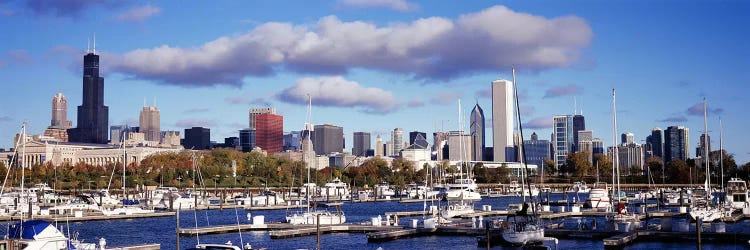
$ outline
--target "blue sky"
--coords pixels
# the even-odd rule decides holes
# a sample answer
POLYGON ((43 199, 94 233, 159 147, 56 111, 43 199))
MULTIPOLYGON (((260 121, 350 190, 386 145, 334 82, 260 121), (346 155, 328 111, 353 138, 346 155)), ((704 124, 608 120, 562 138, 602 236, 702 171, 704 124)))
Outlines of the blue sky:
POLYGON ((94 0, 28 1, 0 0, 0 32, 5 37, 0 45, 0 80, 3 91, 0 100, 0 147, 9 148, 23 121, 28 122, 30 133, 41 133, 49 125, 51 98, 62 91, 69 100, 68 118, 75 123, 76 106, 81 104, 81 64, 87 41, 95 35, 105 77, 105 103, 110 109, 110 125, 137 124, 138 113, 146 98, 151 105, 155 97, 162 116, 162 130, 181 130, 190 126, 210 126, 213 140, 221 141, 247 125, 247 108, 272 104, 284 117, 285 131, 301 129, 305 116, 304 93, 313 93, 313 123, 343 125, 349 148, 353 131, 369 131, 388 139, 388 132, 394 128, 432 132, 444 125, 445 130, 457 129, 457 99, 461 97, 465 113, 478 101, 490 120, 491 100, 487 95, 491 81, 500 78, 510 79, 510 65, 516 65, 527 137, 533 131, 548 139, 553 115, 573 113, 575 98, 587 119, 587 127, 608 144, 612 142, 610 89, 617 88, 619 133, 632 132, 642 141, 653 127, 680 125, 690 127, 692 155, 703 127, 702 106, 697 106, 705 96, 709 103, 709 130, 714 148, 718 148, 718 118, 723 117, 724 146, 741 164, 750 161, 750 146, 747 93, 750 88, 749 2, 742 1, 473 1, 458 3, 447 1, 363 0, 301 1, 124 1, 94 0))

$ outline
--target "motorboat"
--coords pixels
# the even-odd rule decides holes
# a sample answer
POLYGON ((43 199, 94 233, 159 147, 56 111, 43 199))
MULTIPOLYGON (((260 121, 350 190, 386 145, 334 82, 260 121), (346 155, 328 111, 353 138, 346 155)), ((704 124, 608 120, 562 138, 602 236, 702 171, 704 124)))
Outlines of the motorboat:
POLYGON ((285 217, 287 223, 294 225, 300 225, 304 224, 309 225, 317 225, 317 219, 320 218, 320 225, 335 225, 342 224, 346 222, 346 218, 343 212, 339 211, 333 212, 325 210, 317 210, 301 213, 296 213, 289 215, 285 217))
POLYGON ((699 219, 704 222, 711 222, 720 219, 724 215, 721 211, 711 204, 710 194, 703 188, 693 189, 691 200, 690 210, 689 214, 694 221, 699 219))
POLYGON ((241 205, 246 207, 253 206, 265 206, 278 205, 282 205, 287 202, 275 192, 268 190, 264 190, 257 195, 249 196, 242 196, 234 198, 237 205, 241 205))
POLYGON ((612 205, 610 198, 608 193, 607 184, 603 182, 596 182, 590 192, 585 204, 587 208, 588 207, 598 209, 604 208, 606 209, 610 209, 612 205))
POLYGON ((590 192, 590 188, 587 186, 585 182, 574 182, 570 189, 567 191, 574 193, 588 193, 590 192))
POLYGON ((73 214, 77 211, 84 213, 103 214, 107 214, 107 211, 102 208, 91 196, 83 195, 78 195, 67 203, 61 204, 51 207, 47 209, 51 215, 73 214))
POLYGON ((481 200, 481 194, 477 192, 477 185, 474 179, 463 178, 459 178, 454 180, 454 182, 446 185, 447 189, 444 195, 447 200, 452 201, 459 201, 457 200, 466 201, 477 201, 481 200))
POLYGON ((440 210, 440 217, 444 218, 445 219, 451 219, 451 218, 466 214, 474 213, 475 211, 472 204, 471 203, 461 202, 449 202, 449 204, 442 210, 440 210))
POLYGON ((391 188, 387 182, 382 182, 378 184, 376 188, 376 194, 381 197, 390 197, 395 195, 395 191, 391 188))
POLYGON ((747 185, 745 181, 739 178, 732 178, 727 182, 726 197, 726 203, 732 207, 730 208, 737 209, 742 209, 748 206, 748 192, 747 185))
POLYGON ((304 183, 300 189, 300 193, 302 196, 306 196, 309 190, 311 198, 312 197, 317 196, 319 193, 317 184, 313 183, 304 183))
POLYGON ((17 223, 8 226, 8 234, 4 241, 10 243, 11 246, 16 245, 21 247, 17 249, 32 250, 48 250, 71 249, 91 250, 98 249, 105 249, 106 241, 103 237, 99 241, 99 246, 92 243, 83 243, 75 239, 68 239, 64 234, 48 221, 40 220, 30 220, 17 223))
POLYGON ((322 188, 321 192, 323 197, 344 199, 348 199, 350 194, 349 187, 348 183, 343 182, 337 177, 330 181, 325 184, 322 188))

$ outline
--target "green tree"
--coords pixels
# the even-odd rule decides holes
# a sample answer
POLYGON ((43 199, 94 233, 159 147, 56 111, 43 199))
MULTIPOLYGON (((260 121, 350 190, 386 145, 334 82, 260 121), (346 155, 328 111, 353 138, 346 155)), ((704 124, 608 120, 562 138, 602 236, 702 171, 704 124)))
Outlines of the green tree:
POLYGON ((690 183, 690 173, 691 172, 690 168, 686 162, 678 159, 675 159, 668 162, 666 166, 667 175, 669 183, 674 184, 690 183))
POLYGON ((588 159, 588 155, 584 152, 576 152, 574 153, 569 153, 566 159, 566 165, 569 172, 570 172, 579 178, 582 178, 587 175, 591 172, 592 168, 591 164, 588 159))

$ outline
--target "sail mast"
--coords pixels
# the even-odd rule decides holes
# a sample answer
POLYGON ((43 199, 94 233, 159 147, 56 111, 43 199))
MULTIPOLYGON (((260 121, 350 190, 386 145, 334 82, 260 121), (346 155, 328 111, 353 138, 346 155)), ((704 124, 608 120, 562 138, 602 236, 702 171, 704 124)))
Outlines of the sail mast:
MULTIPOLYGON (((526 157, 525 149, 523 141, 523 131, 520 114, 520 107, 518 95, 518 88, 516 83, 515 70, 516 69, 512 68, 513 83, 515 104, 516 108, 517 124, 519 131, 520 137, 519 149, 521 153, 521 158, 523 166, 522 176, 522 180, 524 180, 528 186, 529 194, 529 198, 532 204, 532 209, 534 217, 536 218, 537 213, 533 197, 533 190, 531 189, 531 185, 529 181, 524 179, 528 176, 528 165, 526 157)), ((525 196, 523 189, 522 185, 522 196, 526 197, 525 196)))
POLYGON ((709 194, 710 196, 710 177, 709 172, 710 174, 709 167, 709 149, 708 151, 709 145, 708 135, 707 122, 707 105, 705 96, 703 100, 704 112, 704 142, 703 140, 704 146, 704 156, 703 156, 705 164, 705 174, 706 180, 704 183, 705 189, 709 194))
POLYGON ((613 195, 617 198, 618 204, 621 198, 619 194, 620 190, 620 182, 619 178, 620 173, 619 168, 619 156, 617 139, 617 135, 616 100, 616 93, 613 87, 612 94, 612 104, 613 126, 613 151, 612 149, 613 155, 613 186, 613 195))
POLYGON ((719 121, 720 129, 719 127, 720 136, 719 140, 720 146, 719 155, 719 159, 721 170, 721 189, 723 193, 724 191, 724 175, 723 156, 723 127, 721 117, 719 117, 719 121))

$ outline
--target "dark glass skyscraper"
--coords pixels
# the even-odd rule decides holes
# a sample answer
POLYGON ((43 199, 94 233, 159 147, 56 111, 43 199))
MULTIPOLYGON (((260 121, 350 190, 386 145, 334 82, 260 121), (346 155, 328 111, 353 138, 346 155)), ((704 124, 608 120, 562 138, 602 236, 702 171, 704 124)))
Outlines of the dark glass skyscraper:
POLYGON ((679 126, 671 126, 666 129, 664 136, 664 159, 665 163, 675 159, 686 161, 689 157, 689 140, 688 142, 689 134, 689 129, 685 127, 679 126))
POLYGON ((424 132, 417 131, 413 131, 409 133, 409 145, 410 145, 414 144, 416 139, 418 135, 422 135, 423 138, 427 138, 427 134, 424 132))
POLYGON ((662 129, 657 127, 657 128, 652 129, 651 135, 647 137, 647 145, 652 152, 653 156, 660 157, 658 158, 663 158, 663 131, 662 129))
POLYGON ((581 131, 586 130, 585 125, 585 119, 583 115, 579 115, 577 114, 573 116, 573 124, 572 122, 573 128, 573 143, 572 148, 574 153, 579 151, 578 146, 579 139, 578 138, 578 132, 581 131))
POLYGON ((476 161, 482 161, 484 157, 483 156, 485 145, 485 120, 482 108, 477 103, 472 110, 470 117, 470 129, 471 143, 472 153, 471 160, 476 161))
POLYGON ((108 141, 108 107, 104 105, 104 80, 99 74, 99 55, 89 51, 84 57, 82 105, 77 107, 77 127, 68 130, 69 136, 69 141, 73 142, 92 143, 106 144, 108 141))

